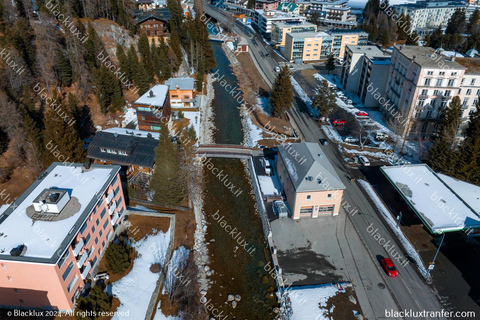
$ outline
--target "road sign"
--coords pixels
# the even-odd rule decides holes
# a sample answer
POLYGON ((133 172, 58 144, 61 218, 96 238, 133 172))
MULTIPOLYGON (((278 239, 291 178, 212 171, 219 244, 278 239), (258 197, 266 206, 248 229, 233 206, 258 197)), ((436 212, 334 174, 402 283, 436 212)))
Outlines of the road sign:
POLYGON ((434 269, 435 265, 434 264, 430 264, 428 268, 430 271, 434 269))

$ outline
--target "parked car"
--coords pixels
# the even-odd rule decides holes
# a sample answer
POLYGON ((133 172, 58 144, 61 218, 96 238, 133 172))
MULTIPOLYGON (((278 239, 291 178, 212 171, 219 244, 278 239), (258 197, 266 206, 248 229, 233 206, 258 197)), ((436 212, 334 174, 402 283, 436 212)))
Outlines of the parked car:
POLYGON ((280 218, 289 216, 289 212, 284 202, 280 200, 276 200, 278 201, 274 201, 272 207, 275 214, 280 218))
POLYGON ((339 64, 342 64, 344 60, 342 59, 344 58, 339 58, 335 61, 339 64))
POLYGON ((319 142, 323 145, 328 145, 328 141, 325 139, 319 139, 319 142))
POLYGON ((266 53, 265 56, 268 57, 271 55, 268 53, 266 53))
POLYGON ((288 69, 290 70, 293 70, 294 68, 294 66, 292 65, 288 65, 288 69))
POLYGON ((370 166, 370 161, 364 156, 358 156, 358 159, 362 165, 366 166, 370 166))
POLYGON ((282 69, 278 66, 276 66, 275 69, 276 72, 280 72, 281 70, 282 69))
POLYGON ((366 117, 368 116, 368 113, 363 111, 360 111, 356 113, 357 116, 366 117))
POLYGON ((269 160, 265 158, 262 158, 261 161, 263 166, 265 170, 266 175, 270 176, 272 172, 272 171, 269 160))
POLYGON ((107 272, 106 271, 104 272, 100 272, 95 275, 94 280, 94 281, 103 280, 108 280, 109 278, 109 276, 107 272))
POLYGON ((347 99, 346 104, 351 105, 353 104, 353 101, 352 100, 348 100, 347 99))
POLYGON ((381 264, 383 268, 389 277, 396 278, 398 275, 396 268, 393 263, 391 259, 387 258, 385 258, 381 260, 381 264))
POLYGON ((386 133, 382 132, 376 132, 375 135, 375 140, 381 141, 385 140, 389 137, 386 133))
POLYGON ((359 140, 356 138, 349 136, 348 136, 344 138, 344 141, 348 143, 357 143, 359 140))
POLYGON ((341 125, 346 124, 346 120, 340 119, 333 119, 332 122, 332 124, 337 125, 341 125))
POLYGON ((340 97, 343 102, 345 102, 349 99, 345 96, 342 96, 340 97))

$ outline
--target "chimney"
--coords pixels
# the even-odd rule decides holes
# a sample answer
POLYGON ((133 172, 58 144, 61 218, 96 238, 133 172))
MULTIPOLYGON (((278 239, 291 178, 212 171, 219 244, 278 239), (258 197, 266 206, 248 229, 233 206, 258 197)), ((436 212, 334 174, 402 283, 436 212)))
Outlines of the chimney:
POLYGON ((89 170, 91 166, 90 161, 86 161, 83 166, 85 166, 83 167, 87 170, 89 170))
POLYGON ((149 97, 152 98, 156 96, 154 95, 152 90, 150 90, 149 93, 149 97))

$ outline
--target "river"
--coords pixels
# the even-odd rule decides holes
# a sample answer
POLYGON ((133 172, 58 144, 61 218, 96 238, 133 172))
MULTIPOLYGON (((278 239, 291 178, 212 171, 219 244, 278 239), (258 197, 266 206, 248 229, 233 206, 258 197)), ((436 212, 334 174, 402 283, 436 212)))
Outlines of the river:
MULTIPOLYGON (((210 267, 214 272, 210 277, 211 287, 207 295, 207 310, 212 310, 211 317, 221 311, 223 316, 228 315, 227 319, 273 319, 275 315, 272 310, 276 305, 276 299, 273 293, 276 289, 275 281, 267 272, 270 259, 262 229, 260 218, 255 208, 256 205, 245 164, 241 160, 219 159, 210 158, 204 168, 204 211, 208 226, 206 238, 210 260, 210 267), (235 303, 227 302, 228 294, 240 295, 241 300, 235 303)), ((215 115, 215 126, 214 139, 216 144, 241 144, 244 135, 238 103, 217 80, 214 84, 215 96, 212 105, 215 115)), ((232 86, 237 85, 237 80, 226 56, 219 43, 212 43, 217 64, 215 72, 232 86)))

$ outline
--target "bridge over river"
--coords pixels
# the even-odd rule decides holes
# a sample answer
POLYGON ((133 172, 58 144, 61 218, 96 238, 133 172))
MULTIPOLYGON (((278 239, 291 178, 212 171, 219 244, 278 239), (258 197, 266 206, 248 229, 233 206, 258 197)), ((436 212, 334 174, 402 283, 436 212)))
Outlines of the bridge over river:
POLYGON ((199 155, 203 157, 214 158, 222 158, 243 159, 247 159, 254 155, 260 154, 263 152, 260 150, 254 150, 253 148, 240 145, 226 144, 206 144, 204 145, 199 145, 196 152, 199 155))

